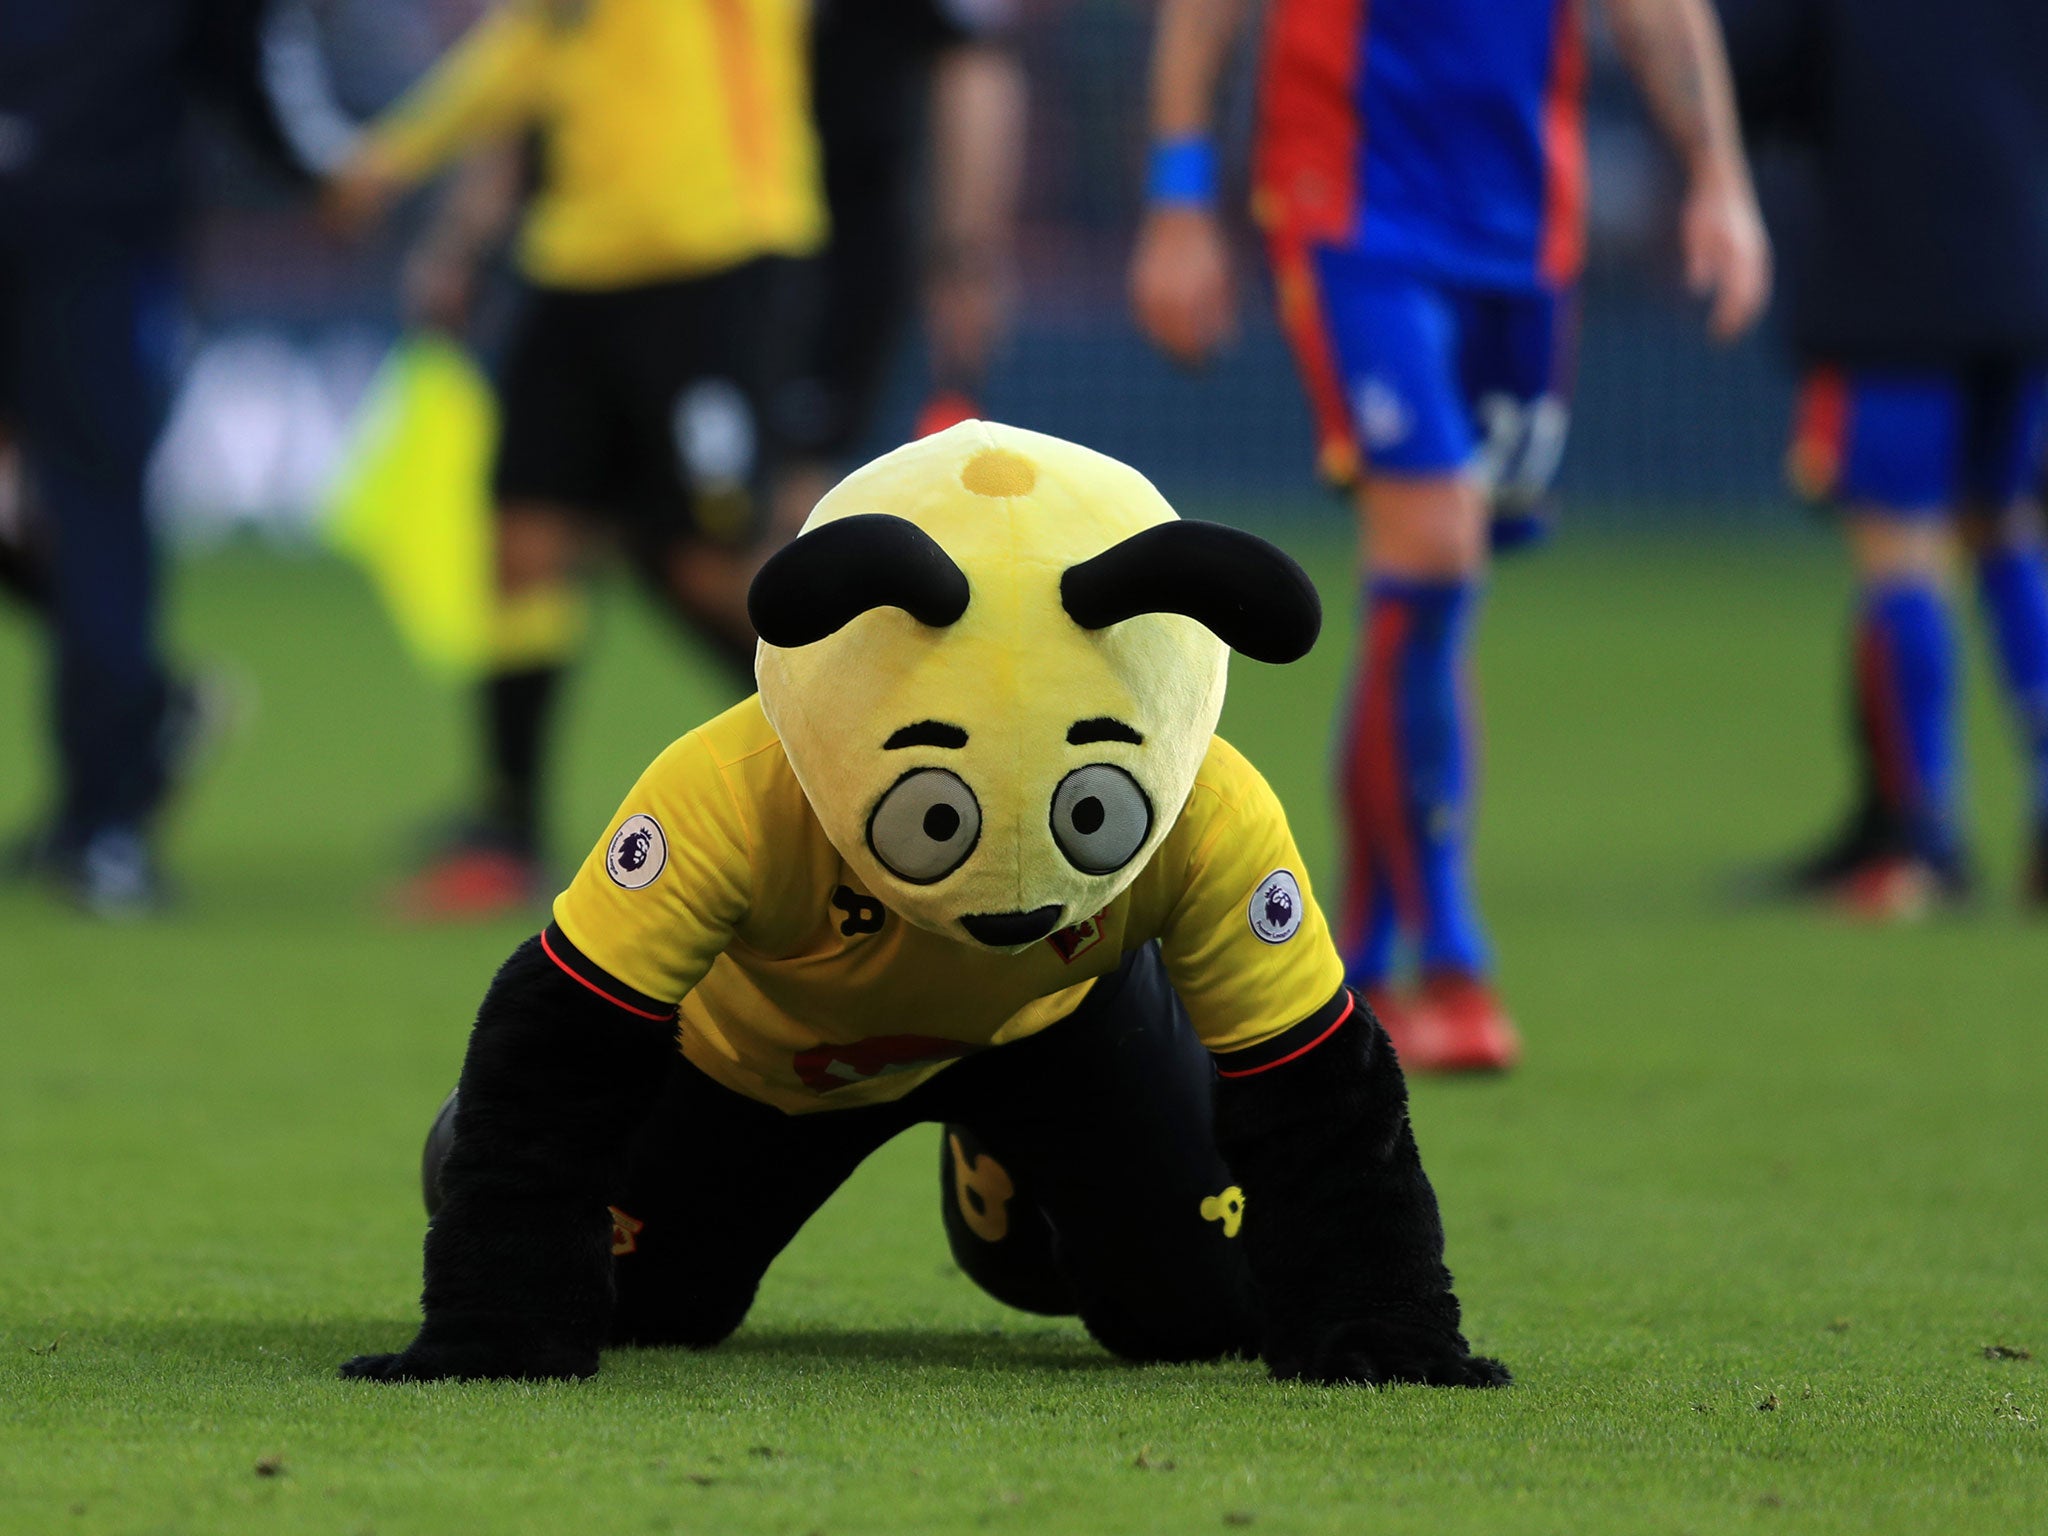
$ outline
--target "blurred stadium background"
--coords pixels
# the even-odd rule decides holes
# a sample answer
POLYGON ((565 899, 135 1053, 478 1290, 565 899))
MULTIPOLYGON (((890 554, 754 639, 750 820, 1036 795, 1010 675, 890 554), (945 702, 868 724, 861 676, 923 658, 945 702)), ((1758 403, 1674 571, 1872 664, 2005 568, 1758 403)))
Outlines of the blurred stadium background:
MULTIPOLYGON (((1034 92, 1018 254, 1016 329, 995 370, 984 404, 996 418, 1083 440, 1138 465, 1177 500, 1289 512, 1337 512, 1311 485, 1312 447, 1302 395, 1264 289, 1263 263, 1246 247, 1241 339, 1220 364, 1200 377, 1181 375, 1144 344, 1130 321, 1124 288, 1144 157, 1141 89, 1152 8, 1138 0, 1022 0, 1022 49, 1034 92)), ((304 208, 226 135, 209 136, 190 299, 189 368, 154 470, 155 499, 170 528, 202 539, 244 529, 288 545, 304 541, 345 440, 352 411, 396 327, 396 271, 409 229, 403 220, 366 251, 340 248, 310 223, 304 208)), ((1750 525, 1783 516, 1782 457, 1792 382, 1769 327, 1729 349, 1712 348, 1677 288, 1672 248, 1674 179, 1608 39, 1596 29, 1586 123, 1593 198, 1577 399, 1560 488, 1570 519, 1585 525, 1750 525)), ((305 12, 343 108, 364 117, 397 95, 482 8, 478 0, 331 0, 305 12)), ((915 346, 906 346, 892 398, 875 423, 876 452, 905 436, 921 394, 915 346)), ((1250 108, 1249 55, 1229 99, 1240 129, 1250 108)), ((1237 132, 1234 182, 1242 188, 1244 131, 1237 132)))
MULTIPOLYGON (((1532 1052, 1510 1078, 1417 1082, 1414 1097, 1477 1344, 1511 1358, 1521 1383, 1505 1395, 1275 1391, 1250 1367, 1114 1370, 1073 1324, 1007 1313, 957 1275, 935 1219, 930 1135, 907 1135, 871 1162, 772 1270, 745 1334, 709 1356, 622 1350, 593 1384, 354 1394, 332 1372, 347 1354, 404 1342, 418 1298, 417 1140, 456 1070, 483 981, 529 924, 410 931, 377 909, 408 824, 442 811, 470 756, 455 690, 412 665, 357 574, 320 555, 319 511, 367 385, 398 331, 397 270, 420 209, 364 249, 337 245, 226 131, 205 134, 180 392, 152 474, 155 511, 185 553, 173 606, 182 652, 247 669, 261 712, 199 780, 172 833, 184 903, 115 934, 26 890, 0 889, 0 1214, 0 1530, 443 1532, 451 1530, 1148 1531, 1652 1532, 2041 1530, 2048 1494, 2039 1181, 2048 1139, 2040 1109, 2048 951, 2010 899, 2018 786, 2000 703, 1975 668, 1968 717, 1988 895, 1979 911, 1881 934, 1807 911, 1719 900, 1730 866, 1791 849, 1840 799, 1840 623, 1850 578, 1781 483, 1792 374, 1771 329, 1713 349, 1675 279, 1671 175, 1609 44, 1596 30, 1589 104, 1591 255, 1559 549, 1510 574, 1481 641, 1490 773, 1479 872, 1532 1052)), ((1140 342, 1124 294, 1143 155, 1141 80, 1153 7, 1138 0, 1020 0, 1033 99, 1015 328, 985 398, 990 413, 1128 458, 1191 512, 1283 519, 1337 619, 1353 561, 1349 514, 1313 487, 1307 413, 1249 246, 1238 343, 1206 376, 1179 375, 1140 342)), ((579 852, 643 762, 730 695, 643 607, 612 604, 578 693, 552 826, 557 854, 579 852)), ((1346 660, 1339 623, 1300 668, 1239 668, 1225 722, 1280 789, 1318 882, 1336 874, 1324 735, 1346 660)), ((316 0, 305 8, 344 108, 364 117, 397 95, 481 9, 481 0, 316 0)), ((0 829, 26 823, 44 791, 39 634, 0 613, 0 829)), ((910 344, 873 448, 904 436, 923 388, 910 344)))
MULTIPOLYGON (((472 761, 465 701, 407 655, 360 574, 325 555, 318 521, 357 406, 400 328, 396 278, 421 207, 367 247, 338 245, 227 130, 203 134, 181 386, 152 474, 153 508, 176 544, 175 649, 244 678, 257 710, 194 784, 169 831, 179 900, 158 920, 111 931, 22 886, 0 890, 0 1532, 137 1532, 774 1531, 1416 1532, 2021 1532, 2048 1528, 2043 1071, 2048 945, 2011 899, 2019 787, 2002 703, 1974 669, 1967 726, 1986 899, 1933 923, 1876 932, 1815 911, 1724 900, 1731 867, 1783 854, 1822 825, 1841 798, 1843 560, 1781 481, 1793 375, 1772 328, 1714 349, 1674 276, 1673 175, 1597 22, 1587 109, 1592 236, 1559 549, 1501 574, 1481 644, 1490 774, 1477 863, 1531 1055, 1505 1078, 1417 1080, 1413 1096, 1475 1342, 1519 1370, 1510 1393, 1293 1391, 1246 1365, 1119 1369, 1072 1323, 1002 1310, 952 1267, 936 1215, 930 1127, 879 1152, 773 1267, 745 1332, 716 1353, 614 1351, 599 1381, 354 1392, 333 1367, 364 1348, 398 1348, 418 1316, 418 1144, 457 1068, 482 985, 530 923, 406 929, 380 907, 409 829, 444 811, 472 761)), ((1351 516, 1314 487, 1308 416, 1249 243, 1238 344, 1201 378, 1167 368, 1130 325, 1123 284, 1143 176, 1143 75, 1153 6, 1140 0, 1018 0, 1032 98, 1015 327, 984 398, 990 415, 1083 440, 1140 466, 1190 513, 1276 519, 1321 586, 1334 623, 1303 667, 1237 669, 1225 725, 1278 787, 1322 891, 1336 877, 1325 730, 1345 671, 1351 516)), ((552 852, 578 855, 642 765, 734 688, 639 604, 607 604, 563 743, 552 852)), ((367 118, 424 70, 484 0, 308 0, 299 8, 346 112, 367 118)), ((0 832, 31 824, 47 792, 41 632, 0 607, 0 832)), ((871 449, 900 440, 925 390, 909 341, 871 449)), ((1250 59, 1230 95, 1240 189, 1250 59)), ((1767 206, 1788 188, 1759 165, 1767 206)))

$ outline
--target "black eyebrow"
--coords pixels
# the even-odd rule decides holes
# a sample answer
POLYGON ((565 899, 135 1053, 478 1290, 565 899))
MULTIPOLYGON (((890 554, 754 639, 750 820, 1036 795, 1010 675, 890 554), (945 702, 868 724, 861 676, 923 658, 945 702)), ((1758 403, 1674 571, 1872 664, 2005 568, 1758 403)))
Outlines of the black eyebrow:
POLYGON ((931 720, 926 720, 899 728, 884 743, 883 750, 893 750, 917 746, 926 746, 954 749, 963 748, 968 742, 968 733, 957 725, 931 720))
POLYGON ((1129 725, 1109 717, 1096 717, 1076 722, 1067 733, 1067 744, 1078 746, 1103 741, 1121 741, 1136 745, 1143 745, 1143 736, 1129 725))

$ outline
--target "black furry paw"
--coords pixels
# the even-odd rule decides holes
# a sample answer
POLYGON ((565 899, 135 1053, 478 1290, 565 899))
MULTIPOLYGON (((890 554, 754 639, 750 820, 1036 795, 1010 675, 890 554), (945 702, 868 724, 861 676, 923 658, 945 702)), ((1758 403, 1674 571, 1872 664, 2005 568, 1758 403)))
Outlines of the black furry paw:
POLYGON ((343 1378, 389 1382, 486 1379, 567 1380, 588 1378, 598 1372, 598 1352, 571 1345, 507 1345, 482 1341, 437 1344, 418 1341, 398 1354, 371 1354, 354 1357, 338 1368, 343 1378))
POLYGON ((1460 1334, 1425 1333, 1394 1326, 1353 1324, 1334 1329, 1296 1357, 1275 1357, 1271 1369, 1276 1378, 1328 1384, 1386 1385, 1408 1383, 1432 1386, 1480 1388, 1506 1386, 1513 1380, 1507 1367, 1497 1360, 1472 1354, 1460 1334))
POLYGON ((339 1368, 339 1375, 344 1378, 385 1381, 419 1379, 407 1374, 405 1367, 406 1355, 398 1353, 358 1355, 343 1363, 339 1368))

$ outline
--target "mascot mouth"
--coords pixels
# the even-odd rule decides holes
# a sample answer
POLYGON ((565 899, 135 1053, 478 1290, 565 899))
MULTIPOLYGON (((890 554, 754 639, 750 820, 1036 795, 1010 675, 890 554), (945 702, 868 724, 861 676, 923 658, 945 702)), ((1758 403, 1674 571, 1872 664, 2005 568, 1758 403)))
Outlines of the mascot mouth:
POLYGON ((1057 928, 1064 908, 1056 904, 1031 910, 996 914, 977 914, 960 917, 960 923, 975 940, 991 948, 1012 948, 1032 943, 1049 935, 1057 928))

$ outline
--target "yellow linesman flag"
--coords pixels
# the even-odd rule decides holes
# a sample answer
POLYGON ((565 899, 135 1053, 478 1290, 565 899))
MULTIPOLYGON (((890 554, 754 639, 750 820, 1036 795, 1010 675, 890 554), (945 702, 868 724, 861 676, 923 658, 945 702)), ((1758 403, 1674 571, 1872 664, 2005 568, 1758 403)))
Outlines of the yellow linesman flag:
POLYGON ((497 434, 496 402, 488 382, 467 351, 449 338, 424 333, 406 336, 395 345, 370 385, 329 498, 325 523, 329 542, 367 572, 410 651, 431 671, 469 676, 483 668, 492 645, 493 599, 489 472, 497 434))

